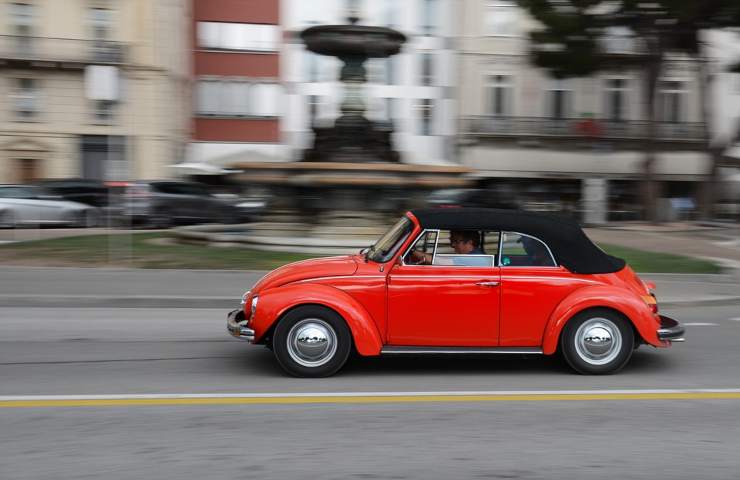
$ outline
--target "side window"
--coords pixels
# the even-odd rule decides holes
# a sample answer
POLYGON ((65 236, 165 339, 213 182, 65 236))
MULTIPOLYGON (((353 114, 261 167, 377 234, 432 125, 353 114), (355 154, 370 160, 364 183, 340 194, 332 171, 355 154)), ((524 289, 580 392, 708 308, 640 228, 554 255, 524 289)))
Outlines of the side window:
POLYGON ((444 230, 438 231, 428 231, 419 238, 404 260, 406 264, 472 267, 494 267, 498 246, 498 232, 488 232, 475 230, 457 231, 444 230))
POLYGON ((501 257, 501 265, 505 267, 508 266, 545 266, 554 267, 556 264, 550 252, 544 243, 537 239, 527 235, 511 232, 504 232, 503 237, 501 257))
POLYGON ((408 265, 429 264, 434 255, 435 248, 437 241, 438 231, 434 230, 428 230, 420 236, 406 255, 403 262, 408 265))

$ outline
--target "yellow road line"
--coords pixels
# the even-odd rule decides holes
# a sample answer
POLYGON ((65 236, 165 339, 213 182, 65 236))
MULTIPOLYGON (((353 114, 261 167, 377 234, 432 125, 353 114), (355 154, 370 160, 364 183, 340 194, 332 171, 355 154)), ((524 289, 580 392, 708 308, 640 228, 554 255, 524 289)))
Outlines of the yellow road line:
POLYGON ((147 406, 210 405, 300 405, 323 404, 367 404, 390 403, 451 403, 474 402, 531 402, 554 401, 614 401, 637 400, 740 400, 740 392, 669 392, 661 393, 536 394, 438 395, 368 395, 346 396, 310 396, 229 397, 163 398, 55 399, 11 400, 0 400, 0 408, 69 407, 147 406))

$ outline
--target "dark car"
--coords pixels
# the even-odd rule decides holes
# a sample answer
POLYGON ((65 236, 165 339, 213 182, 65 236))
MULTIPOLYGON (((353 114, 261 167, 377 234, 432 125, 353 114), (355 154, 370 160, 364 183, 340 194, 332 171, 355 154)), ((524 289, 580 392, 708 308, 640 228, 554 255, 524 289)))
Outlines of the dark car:
POLYGON ((495 191, 481 188, 460 188, 458 189, 445 189, 432 192, 427 198, 427 204, 431 207, 461 207, 484 208, 493 208, 514 209, 518 207, 516 203, 508 199, 502 198, 501 194, 495 191))
POLYGON ((105 184, 97 180, 81 179, 57 179, 53 180, 44 180, 36 183, 46 191, 70 201, 72 201, 100 208, 108 205, 108 189, 105 184))
POLYGON ((198 223, 231 223, 237 218, 236 208, 230 203, 211 194, 206 186, 198 183, 171 181, 137 181, 129 184, 126 188, 122 211, 123 215, 133 223, 142 223, 160 228, 166 228, 175 224, 198 223))

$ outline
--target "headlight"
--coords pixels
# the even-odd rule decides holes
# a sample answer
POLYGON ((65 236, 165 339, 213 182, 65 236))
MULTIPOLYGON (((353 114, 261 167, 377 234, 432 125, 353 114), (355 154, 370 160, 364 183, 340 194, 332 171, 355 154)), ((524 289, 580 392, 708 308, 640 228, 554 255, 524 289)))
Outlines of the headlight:
POLYGON ((253 299, 252 297, 251 304, 250 318, 254 318, 254 317, 257 307, 259 297, 255 295, 253 299))
POLYGON ((249 296, 251 291, 246 291, 242 296, 240 304, 242 307, 246 304, 248 296, 249 296))

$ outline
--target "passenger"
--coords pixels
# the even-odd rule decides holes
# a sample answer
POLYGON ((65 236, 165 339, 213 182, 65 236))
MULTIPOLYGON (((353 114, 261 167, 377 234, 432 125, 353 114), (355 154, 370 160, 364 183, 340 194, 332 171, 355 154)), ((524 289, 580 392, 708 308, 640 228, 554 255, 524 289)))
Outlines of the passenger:
POLYGON ((519 239, 528 257, 528 266, 553 266, 553 264, 549 253, 544 245, 539 241, 529 237, 523 236, 519 239))

